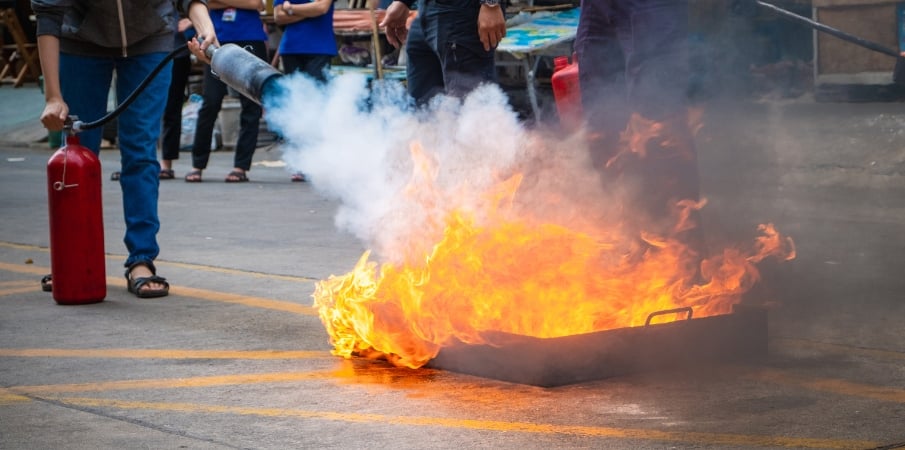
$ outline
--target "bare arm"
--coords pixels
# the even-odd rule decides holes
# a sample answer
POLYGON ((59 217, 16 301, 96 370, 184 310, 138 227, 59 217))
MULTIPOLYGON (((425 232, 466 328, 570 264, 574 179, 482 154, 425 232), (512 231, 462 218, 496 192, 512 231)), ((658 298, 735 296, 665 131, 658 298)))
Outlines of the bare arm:
POLYGON ((316 0, 312 2, 301 4, 292 4, 287 0, 278 7, 274 9, 274 19, 277 24, 284 25, 294 23, 309 18, 319 17, 325 14, 330 10, 333 0, 316 0))
POLYGON ((59 67, 59 39, 53 35, 40 35, 37 39, 40 61, 44 79, 45 107, 40 119, 45 128, 52 131, 58 131, 62 129, 69 112, 68 106, 63 99, 60 86, 59 67))
POLYGON ((200 2, 192 2, 189 7, 188 16, 192 23, 196 31, 196 37, 191 40, 188 44, 190 51, 202 61, 209 64, 211 60, 203 53, 210 45, 220 46, 209 14, 207 5, 200 2))
POLYGON ((264 10, 264 5, 262 1, 258 0, 208 0, 208 7, 211 9, 224 9, 232 7, 233 8, 246 9, 262 11, 264 10))

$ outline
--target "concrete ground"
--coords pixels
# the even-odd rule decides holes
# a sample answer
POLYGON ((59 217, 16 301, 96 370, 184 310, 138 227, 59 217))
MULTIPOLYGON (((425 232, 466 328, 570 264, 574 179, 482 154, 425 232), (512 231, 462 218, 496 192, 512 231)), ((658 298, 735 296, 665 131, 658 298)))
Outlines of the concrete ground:
MULTIPOLYGON (((364 360, 343 360, 330 355, 326 334, 310 303, 314 283, 330 275, 348 273, 365 248, 332 225, 336 204, 323 198, 308 184, 290 183, 278 149, 258 149, 249 184, 220 183, 231 165, 231 153, 215 152, 204 183, 161 182, 160 272, 173 283, 170 297, 141 301, 125 291, 123 268, 121 193, 117 183, 103 182, 108 288, 106 301, 92 305, 59 307, 37 282, 50 267, 45 166, 52 150, 34 141, 43 135, 34 125, 41 106, 37 90, 0 88, 0 190, 0 448, 218 448, 883 448, 905 448, 905 275, 905 117, 900 104, 827 104, 808 100, 758 101, 715 100, 704 105, 704 127, 698 139, 705 194, 710 201, 704 219, 715 235, 748 240, 759 223, 772 222, 797 241, 798 257, 790 263, 763 266, 763 281, 754 294, 771 298, 769 358, 752 364, 719 364, 664 370, 553 388, 539 388, 430 369, 408 370, 364 360)), ((104 180, 119 166, 116 150, 101 151, 104 180)), ((188 169, 187 154, 176 165, 178 178, 188 169)))

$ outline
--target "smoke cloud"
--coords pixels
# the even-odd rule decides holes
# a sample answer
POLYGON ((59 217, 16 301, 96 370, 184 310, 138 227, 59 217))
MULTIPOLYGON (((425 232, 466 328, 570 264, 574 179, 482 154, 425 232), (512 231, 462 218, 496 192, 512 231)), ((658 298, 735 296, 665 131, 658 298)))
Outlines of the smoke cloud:
POLYGON ((587 167, 584 149, 577 145, 579 140, 554 143, 537 132, 530 132, 520 123, 505 94, 495 85, 484 85, 463 99, 441 96, 424 108, 414 108, 401 84, 389 82, 369 86, 365 76, 347 73, 321 85, 305 75, 296 74, 280 78, 284 94, 265 106, 268 124, 284 138, 283 159, 292 170, 303 172, 319 192, 340 202, 335 222, 339 228, 351 232, 384 260, 423 254, 437 242, 413 242, 414 236, 425 236, 424 229, 441 223, 449 211, 456 209, 479 214, 491 188, 516 172, 527 174, 520 190, 520 205, 568 220, 576 210, 563 211, 562 197, 550 195, 560 191, 573 196, 584 196, 579 181, 585 176, 589 181, 597 179, 587 167), (432 186, 430 192, 411 192, 412 186, 432 186), (431 177, 430 183, 411 183, 417 177, 431 177))

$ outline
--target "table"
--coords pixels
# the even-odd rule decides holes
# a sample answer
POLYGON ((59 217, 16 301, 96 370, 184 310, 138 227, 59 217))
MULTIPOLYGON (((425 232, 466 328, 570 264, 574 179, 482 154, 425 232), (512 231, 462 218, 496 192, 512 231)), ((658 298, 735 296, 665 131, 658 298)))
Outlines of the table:
POLYGON ((579 17, 579 8, 555 12, 536 12, 526 21, 506 29, 507 33, 497 47, 497 51, 506 53, 519 60, 526 73, 526 86, 534 118, 538 120, 540 112, 537 99, 535 73, 541 56, 557 45, 574 40, 576 35, 579 17))
MULTIPOLYGON (((336 76, 353 73, 364 75, 370 81, 377 77, 375 73, 376 71, 373 64, 367 66, 339 65, 332 65, 330 68, 330 74, 336 76)), ((406 71, 404 67, 400 67, 383 67, 383 73, 384 79, 389 80, 406 81, 406 71)))

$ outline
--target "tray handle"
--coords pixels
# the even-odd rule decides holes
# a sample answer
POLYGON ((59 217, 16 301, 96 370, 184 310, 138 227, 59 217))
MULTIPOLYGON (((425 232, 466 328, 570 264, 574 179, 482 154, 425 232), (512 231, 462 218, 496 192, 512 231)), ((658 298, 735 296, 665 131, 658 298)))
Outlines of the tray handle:
POLYGON ((653 318, 660 315, 675 314, 683 312, 687 312, 686 320, 692 320, 693 310, 691 307, 682 307, 678 308, 658 311, 649 314, 645 322, 645 326, 649 326, 653 318))

